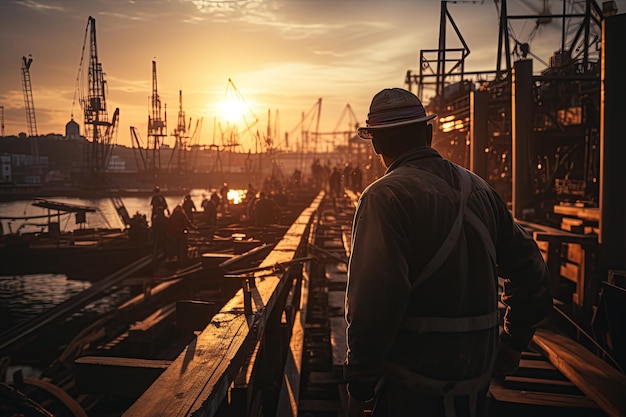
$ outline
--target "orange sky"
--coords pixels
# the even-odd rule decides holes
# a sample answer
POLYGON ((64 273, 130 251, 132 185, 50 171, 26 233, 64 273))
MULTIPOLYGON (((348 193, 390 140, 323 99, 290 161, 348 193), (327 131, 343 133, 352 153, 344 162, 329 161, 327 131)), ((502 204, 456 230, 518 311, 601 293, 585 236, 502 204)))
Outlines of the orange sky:
MULTIPOLYGON (((253 129, 266 133, 269 112, 281 140, 288 131, 292 148, 300 138, 300 118, 312 110, 318 99, 322 99, 320 131, 347 130, 351 119, 346 115, 340 120, 348 103, 364 125, 371 96, 385 87, 405 87, 404 80, 407 69, 418 71, 419 49, 435 49, 438 41, 440 1, 430 0, 264 0, 1 0, 0 5, 0 106, 4 107, 5 135, 28 131, 20 71, 22 56, 32 54, 33 63, 30 69, 38 133, 63 133, 72 113, 83 131, 80 104, 74 100, 77 78, 88 16, 96 18, 98 54, 108 85, 108 109, 111 116, 116 107, 121 108, 117 143, 130 146, 129 126, 135 126, 145 142, 151 90, 152 60, 157 62, 159 96, 168 113, 168 133, 172 133, 176 123, 179 89, 183 91, 183 104, 187 119, 203 120, 199 143, 213 143, 215 123, 222 121, 221 104, 229 98, 229 78, 233 81, 253 113, 247 119, 259 118, 253 129)), ((448 8, 471 51, 466 63, 466 70, 494 70, 496 58, 498 14, 493 0, 470 2, 449 2, 448 8)), ((553 22, 538 29, 531 43, 531 50, 545 61, 559 47, 560 23, 553 22)), ((509 0, 509 13, 528 14, 543 7, 544 0, 509 0)), ((514 32, 518 40, 527 42, 535 22, 526 20, 515 23, 514 32)), ((562 11, 562 1, 547 1, 554 13, 562 11)), ((449 47, 459 47, 460 43, 448 28, 449 47)), ((617 1, 620 12, 626 11, 626 0, 617 1)), ((536 60, 534 67, 537 72, 546 67, 536 60)), ((312 131, 316 124, 306 121, 312 131)))

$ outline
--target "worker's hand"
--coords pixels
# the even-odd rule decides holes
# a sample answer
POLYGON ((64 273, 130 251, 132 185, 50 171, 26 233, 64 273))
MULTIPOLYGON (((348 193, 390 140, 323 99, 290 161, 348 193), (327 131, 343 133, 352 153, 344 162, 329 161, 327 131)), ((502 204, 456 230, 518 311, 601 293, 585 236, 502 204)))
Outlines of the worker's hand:
POLYGON ((348 417, 366 417, 365 411, 367 407, 367 402, 359 400, 355 398, 348 393, 348 417))
POLYGON ((521 357, 521 352, 513 349, 500 341, 498 349, 494 370, 493 375, 494 379, 503 380, 506 376, 513 375, 518 370, 521 357))

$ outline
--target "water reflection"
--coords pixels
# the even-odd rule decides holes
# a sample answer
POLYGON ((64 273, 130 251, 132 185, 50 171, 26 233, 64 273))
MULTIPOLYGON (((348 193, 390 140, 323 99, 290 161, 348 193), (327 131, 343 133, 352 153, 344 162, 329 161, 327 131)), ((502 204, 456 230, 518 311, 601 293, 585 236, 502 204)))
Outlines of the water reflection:
MULTIPOLYGON (((12 276, 0 276, 0 323, 0 334, 12 327, 37 316, 71 298, 90 287, 92 283, 88 281, 71 280, 61 274, 38 274, 34 275, 12 276)), ((108 312, 130 297, 130 290, 125 287, 114 287, 107 295, 88 305, 73 315, 69 320, 91 314, 101 315, 108 312)))

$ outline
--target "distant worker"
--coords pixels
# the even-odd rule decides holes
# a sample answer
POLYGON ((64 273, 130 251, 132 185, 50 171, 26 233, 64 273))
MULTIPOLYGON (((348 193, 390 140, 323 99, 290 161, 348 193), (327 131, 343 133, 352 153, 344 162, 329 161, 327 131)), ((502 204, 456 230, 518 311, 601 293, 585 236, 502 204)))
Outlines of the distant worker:
POLYGON ((273 199, 269 198, 266 192, 262 191, 259 196, 260 198, 254 203, 253 212, 254 222, 255 226, 264 226, 278 222, 280 214, 280 208, 276 202, 273 199))
POLYGON ((437 116, 427 114, 419 99, 406 89, 384 89, 373 97, 366 126, 358 129, 358 136, 371 141, 373 149, 387 168, 385 175, 368 186, 361 194, 354 218, 346 295, 347 355, 344 372, 348 387, 349 417, 360 416, 373 404, 372 416, 479 416, 485 414, 486 394, 492 377, 501 378, 514 372, 538 325, 553 309, 548 271, 536 242, 513 218, 500 196, 481 178, 444 158, 431 146, 432 126, 427 122, 437 116), (503 301, 507 307, 502 332, 499 336, 498 276, 505 279, 503 301))
POLYGON ((182 203, 182 207, 189 220, 192 222, 194 221, 194 214, 197 210, 195 204, 192 199, 190 194, 186 194, 184 198, 182 203))
POLYGON ((221 209, 222 213, 224 213, 228 212, 229 207, 229 203, 228 196, 229 188, 228 183, 224 182, 222 187, 219 190, 221 209))
POLYGON ((342 194, 341 189, 341 173, 337 167, 334 167, 330 175, 329 181, 329 185, 331 197, 335 198, 340 196, 342 194))
POLYGON ((249 183, 248 186, 244 200, 244 202, 248 202, 254 200, 256 196, 257 192, 257 191, 252 183, 249 183))
POLYGON ((197 228, 189 219, 185 213, 181 205, 177 205, 173 210, 168 222, 168 234, 173 238, 176 251, 177 260, 179 264, 187 260, 188 256, 187 254, 188 250, 187 246, 188 240, 188 231, 191 229, 197 230, 197 228))
POLYGON ((158 206, 154 211, 154 213, 151 219, 151 225, 150 230, 153 243, 153 260, 157 259, 159 252, 164 251, 166 254, 168 250, 167 240, 168 224, 169 223, 168 218, 165 214, 163 206, 158 206))
POLYGON ((158 207, 162 207, 167 213, 169 216, 170 212, 165 197, 161 193, 160 188, 158 185, 153 188, 153 195, 150 202, 151 210, 151 218, 155 213, 155 209, 158 207))
POLYGON ((351 174, 351 182, 352 190, 356 192, 361 192, 362 190, 362 182, 363 174, 361 169, 357 164, 352 171, 351 174))
MULTIPOLYGON (((206 222, 209 227, 215 227, 217 224, 217 206, 211 197, 211 200, 204 195, 201 204, 204 214, 204 218, 206 222)), ((218 200, 219 202, 219 197, 218 200)))

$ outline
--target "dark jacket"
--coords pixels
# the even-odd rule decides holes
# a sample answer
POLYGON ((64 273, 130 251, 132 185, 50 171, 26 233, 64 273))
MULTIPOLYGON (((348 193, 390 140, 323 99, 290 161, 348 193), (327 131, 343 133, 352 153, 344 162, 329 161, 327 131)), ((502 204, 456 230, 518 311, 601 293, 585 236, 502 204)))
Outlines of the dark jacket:
MULTIPOLYGON (((515 222, 501 197, 479 177, 442 158, 436 150, 425 147, 406 152, 390 166, 384 176, 366 188, 360 197, 354 219, 346 298, 346 309, 348 354, 344 370, 351 394, 363 400, 370 398, 381 377, 406 385, 398 375, 406 372, 407 380, 467 381, 491 373, 498 343, 497 323, 476 326, 470 331, 448 331, 460 322, 492 317, 498 306, 498 276, 509 279, 505 331, 500 338, 508 345, 520 350, 527 346, 539 322, 549 314, 552 304, 548 272, 538 247, 530 235, 515 222), (461 180, 465 175, 458 168, 469 173, 467 203, 458 238, 452 242, 451 251, 443 263, 415 288, 413 282, 444 243, 459 212, 461 180), (476 226, 467 219, 470 215, 481 224, 476 226)), ((411 390, 424 393, 423 386, 411 390)), ((484 377, 478 384, 485 385, 484 377)))

